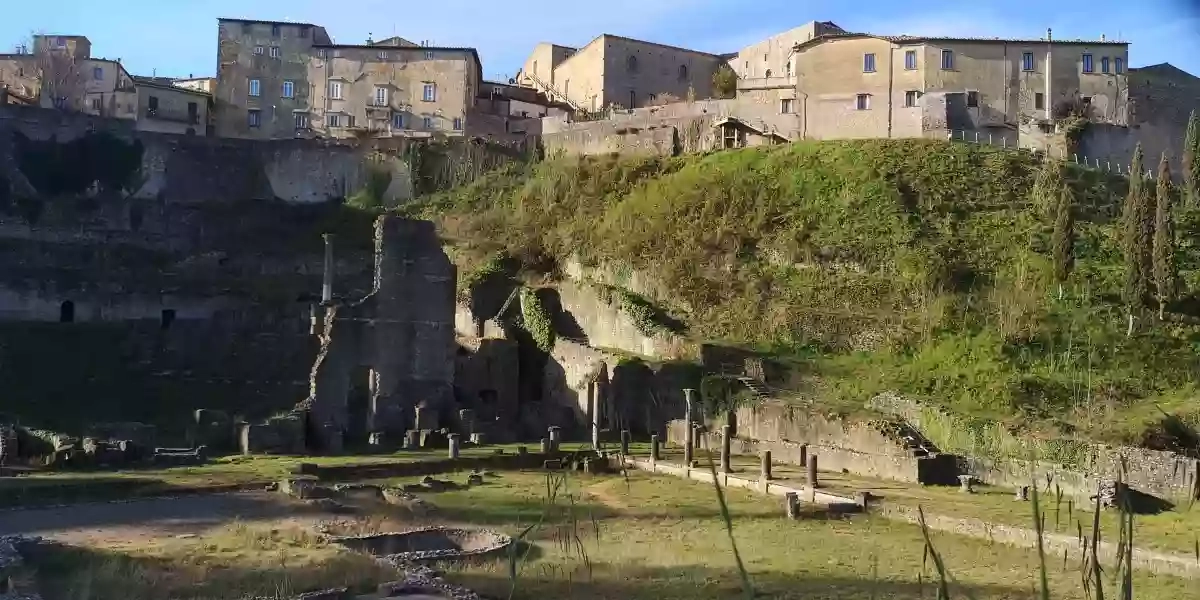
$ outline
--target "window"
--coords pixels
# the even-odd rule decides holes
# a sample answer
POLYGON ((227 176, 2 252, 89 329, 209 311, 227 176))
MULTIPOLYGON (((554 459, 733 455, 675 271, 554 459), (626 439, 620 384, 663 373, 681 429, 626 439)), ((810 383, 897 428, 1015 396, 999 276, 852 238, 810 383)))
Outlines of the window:
POLYGON ((326 56, 326 51, 323 49, 317 49, 316 52, 316 56, 319 58, 324 59, 326 56))
POLYGON ((433 122, 432 118, 427 116, 423 118, 423 127, 426 129, 433 129, 433 122))
POLYGON ((1110 73, 1110 61, 1109 57, 1101 57, 1101 73, 1110 73))
POLYGON ((248 94, 253 97, 257 97, 261 95, 261 83, 259 79, 249 79, 249 85, 248 94))
POLYGON ((281 48, 273 45, 270 49, 270 58, 281 58, 281 48))
POLYGON ((158 97, 154 96, 150 96, 148 99, 148 110, 152 113, 159 108, 159 101, 158 97))
POLYGON ((342 82, 338 81, 329 81, 329 95, 331 99, 342 99, 342 82))
POLYGON ((385 87, 379 86, 374 89, 374 104, 377 106, 388 106, 388 89, 385 87))
POLYGON ((281 29, 280 25, 272 25, 272 34, 271 32, 272 37, 280 37, 281 33, 281 29))
POLYGON ((863 72, 870 73, 876 71, 875 60, 875 53, 868 53, 864 54, 863 61, 863 72))
POLYGON ((1124 62, 1122 58, 1118 57, 1114 59, 1115 73, 1120 74, 1124 72, 1124 62))
POLYGON ((434 53, 433 51, 429 51, 427 50, 424 55, 426 60, 433 60, 434 58, 434 53))
POLYGON ((1092 98, 1089 96, 1083 96, 1080 98, 1082 103, 1086 106, 1089 106, 1092 98))
POLYGON ((397 113, 392 115, 392 125, 393 129, 405 129, 404 114, 402 113, 397 113))
POLYGON ((1044 110, 1045 106, 1045 99, 1044 94, 1039 92, 1035 94, 1034 104, 1035 104, 1034 108, 1038 110, 1044 110))
POLYGON ((630 73, 637 73, 639 65, 637 57, 630 55, 627 60, 627 71, 630 73))
POLYGON ((248 110, 248 126, 252 128, 256 128, 260 127, 261 123, 261 112, 258 110, 248 110))
POLYGON ((388 60, 390 54, 386 51, 380 51, 378 54, 378 58, 381 60, 388 60))
POLYGON ((309 117, 308 113, 302 112, 297 112, 293 114, 294 119, 294 123, 295 129, 309 129, 309 117))
POLYGON ((328 127, 335 128, 341 126, 341 119, 339 114, 327 114, 326 117, 326 123, 328 127))
POLYGON ((680 65, 678 71, 678 79, 681 81, 687 81, 689 77, 689 73, 687 65, 680 65))
POLYGON ((765 77, 768 78, 768 79, 772 77, 772 71, 771 69, 767 69, 765 73, 765 77))
POLYGON ((98 81, 103 79, 104 76, 102 67, 95 67, 93 70, 93 79, 98 81))
POLYGON ((793 99, 782 99, 781 101, 780 110, 781 114, 791 114, 793 111, 793 99))
POLYGON ((977 91, 968 91, 966 95, 966 103, 967 107, 979 107, 979 95, 977 91))
POLYGON ((264 53, 264 47, 262 46, 255 46, 253 51, 255 55, 263 55, 264 53))
POLYGON ((98 112, 102 110, 102 100, 99 98, 93 98, 91 102, 92 108, 93 110, 98 112))
POLYGON ((437 94, 436 91, 436 83, 425 83, 423 87, 423 101, 430 102, 436 101, 437 94))
POLYGON ((941 68, 944 70, 954 70, 954 54, 952 50, 942 50, 941 57, 941 68))
POLYGON ((922 92, 914 90, 910 90, 905 92, 905 100, 904 107, 917 107, 917 102, 922 92))
POLYGON ((913 50, 909 50, 905 52, 905 70, 913 70, 917 69, 917 51, 913 50))
POLYGON ((1082 69, 1083 73, 1093 73, 1094 71, 1093 58, 1091 54, 1082 54, 1082 69))
POLYGON ((1035 66, 1034 53, 1030 52, 1024 52, 1022 56, 1022 70, 1025 71, 1030 72, 1035 70, 1035 66))
POLYGON ((299 35, 303 38, 308 38, 310 33, 310 28, 307 26, 301 27, 299 35))
POLYGON ((870 96, 867 94, 858 94, 856 97, 856 110, 868 110, 870 106, 870 96))
POLYGON ((66 323, 74 322, 75 314, 75 306, 74 302, 70 300, 65 300, 60 305, 60 313, 59 322, 66 323))
POLYGON ((281 95, 284 98, 294 98, 294 81, 283 81, 281 95))
POLYGON ((463 118, 455 118, 453 121, 453 129, 457 131, 463 130, 463 118))

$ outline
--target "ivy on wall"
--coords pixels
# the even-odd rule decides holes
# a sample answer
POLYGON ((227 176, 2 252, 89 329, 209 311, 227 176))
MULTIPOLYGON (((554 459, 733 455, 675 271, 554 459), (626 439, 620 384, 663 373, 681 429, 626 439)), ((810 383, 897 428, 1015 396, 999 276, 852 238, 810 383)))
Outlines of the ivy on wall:
POLYGON ((555 336, 551 318, 535 290, 524 287, 521 291, 521 304, 523 328, 528 332, 538 348, 544 352, 550 352, 554 346, 555 336))
POLYGON ((646 298, 623 288, 593 281, 589 282, 601 300, 608 304, 617 306, 620 311, 628 317, 642 334, 651 337, 662 334, 679 333, 683 330, 682 324, 672 318, 662 309, 646 298))
POLYGON ((140 178, 144 148, 140 140, 127 141, 106 132, 91 132, 69 141, 60 142, 53 137, 47 140, 33 140, 19 132, 13 132, 13 139, 18 168, 34 188, 43 195, 52 196, 83 194, 96 185, 103 192, 133 192, 140 178))

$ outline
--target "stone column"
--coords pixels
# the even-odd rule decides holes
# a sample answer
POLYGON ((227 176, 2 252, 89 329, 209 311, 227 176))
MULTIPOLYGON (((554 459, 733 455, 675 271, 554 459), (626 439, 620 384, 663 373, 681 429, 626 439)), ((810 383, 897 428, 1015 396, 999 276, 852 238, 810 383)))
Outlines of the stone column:
POLYGON ((817 456, 814 454, 810 454, 807 458, 807 485, 815 490, 818 486, 817 467, 817 456))
POLYGON ((561 429, 557 426, 549 426, 548 431, 550 450, 552 452, 556 452, 559 450, 559 446, 561 442, 561 429))
POLYGON ((620 439, 621 445, 621 453, 622 457, 629 456, 629 449, 631 434, 629 430, 622 430, 620 439))
POLYGON ((799 498, 797 492, 787 492, 785 495, 785 511, 786 517, 790 520, 796 520, 799 516, 799 498))
POLYGON ((540 443, 540 451, 542 455, 550 453, 550 443, 548 438, 541 438, 540 443))
POLYGON ((731 461, 731 438, 732 428, 728 425, 722 426, 722 443, 720 459, 721 461, 721 472, 725 474, 732 474, 731 461))
POLYGON ((659 436, 656 434, 651 435, 651 448, 650 459, 652 463, 657 462, 660 458, 660 447, 659 436))
POLYGON ((462 409, 458 412, 460 424, 462 429, 461 433, 469 437, 476 432, 475 429, 476 424, 475 413, 474 409, 462 409))
POLYGON ((771 471, 772 467, 772 458, 770 450, 760 451, 760 477, 761 481, 765 482, 772 479, 772 475, 771 471))
POLYGON ((333 244, 334 234, 330 233, 326 233, 322 235, 325 243, 324 254, 324 269, 322 291, 322 303, 329 303, 332 299, 332 289, 334 272, 333 244))
POLYGON ((455 459, 459 458, 460 448, 460 438, 458 433, 450 433, 448 436, 448 445, 449 449, 448 456, 451 459, 455 459))
POLYGON ((685 468, 690 468, 693 460, 693 453, 695 441, 694 437, 693 416, 694 403, 693 398, 695 390, 691 389, 684 389, 685 399, 685 413, 684 452, 684 464, 685 468))

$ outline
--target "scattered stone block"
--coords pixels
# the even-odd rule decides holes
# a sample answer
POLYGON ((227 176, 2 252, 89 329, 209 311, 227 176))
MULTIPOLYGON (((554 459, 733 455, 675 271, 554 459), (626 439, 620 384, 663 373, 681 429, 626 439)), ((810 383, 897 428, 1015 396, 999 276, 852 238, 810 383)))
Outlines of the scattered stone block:
POLYGON ((1029 496, 1030 486, 1019 486, 1016 490, 1014 497, 1014 501, 1029 501, 1029 496))
POLYGON ((301 499, 306 499, 315 498, 317 486, 315 479, 294 477, 281 480, 278 485, 278 491, 284 494, 301 499))
POLYGON ((563 468, 563 464, 561 460, 547 460, 543 462, 543 467, 548 470, 559 470, 563 468))
POLYGON ((474 432, 469 435, 469 440, 471 444, 478 445, 484 445, 486 442, 486 434, 479 432, 474 432))
POLYGON ((467 482, 468 486, 474 486, 481 485, 485 482, 481 474, 472 474, 468 476, 467 482))
POLYGON ((963 493, 974 493, 973 484, 974 478, 970 475, 959 475, 958 478, 960 482, 960 491, 963 493))

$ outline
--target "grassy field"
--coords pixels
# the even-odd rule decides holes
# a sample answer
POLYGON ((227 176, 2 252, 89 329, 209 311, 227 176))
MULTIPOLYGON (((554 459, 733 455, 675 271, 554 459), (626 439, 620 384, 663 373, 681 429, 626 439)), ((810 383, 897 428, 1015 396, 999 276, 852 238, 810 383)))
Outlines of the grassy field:
POLYGON ((998 420, 1028 433, 1139 443, 1162 430, 1163 410, 1195 425, 1200 413, 1194 399, 1200 342, 1192 294, 1198 282, 1200 258, 1192 240, 1200 222, 1200 209, 1178 207, 1176 212, 1177 260, 1185 291, 1162 321, 1140 317, 1130 338, 1119 297, 1122 270, 1117 217, 1126 188, 1124 179, 1078 168, 1066 170, 1074 197, 1075 269, 1059 293, 1049 253, 1053 213, 1031 193, 1039 162, 1028 153, 926 140, 817 141, 677 158, 625 157, 567 158, 503 170, 404 210, 438 221, 468 282, 477 268, 496 268, 492 256, 513 256, 528 274, 550 274, 572 258, 620 273, 649 273, 661 292, 649 300, 659 309, 684 321, 691 339, 751 345, 796 363, 796 389, 810 389, 823 406, 849 411, 879 391, 894 390, 939 404, 968 419, 960 429, 998 420))
MULTIPOLYGON (((498 597, 529 598, 739 598, 742 584, 716 497, 710 486, 631 473, 629 477, 570 477, 550 503, 546 473, 496 474, 484 486, 426 495, 439 508, 432 521, 484 526, 515 534, 532 525, 513 580, 507 559, 448 569, 447 579, 498 597)), ((234 524, 191 539, 171 539, 114 552, 57 550, 41 574, 49 584, 48 600, 72 598, 223 598, 246 594, 275 595, 323 586, 349 584, 363 590, 390 577, 362 557, 332 547, 306 532, 264 524, 234 524)), ((921 529, 864 516, 848 520, 811 516, 801 521, 785 522, 779 502, 732 489, 726 494, 737 547, 756 592, 772 598, 935 598, 933 566, 923 561, 921 529)), ((952 598, 1033 598, 1039 564, 1034 553, 970 539, 934 534, 934 543, 953 579, 952 598)), ((1134 574, 1135 597, 1162 599, 1194 597, 1200 583, 1134 574)), ((1085 598, 1077 565, 1050 564, 1048 575, 1054 599, 1085 598)), ((353 526, 358 531, 384 531, 430 523, 401 513, 376 513, 353 526)))

